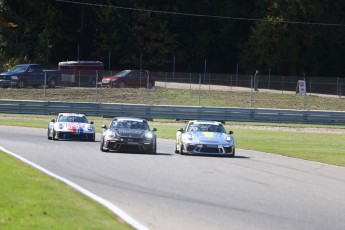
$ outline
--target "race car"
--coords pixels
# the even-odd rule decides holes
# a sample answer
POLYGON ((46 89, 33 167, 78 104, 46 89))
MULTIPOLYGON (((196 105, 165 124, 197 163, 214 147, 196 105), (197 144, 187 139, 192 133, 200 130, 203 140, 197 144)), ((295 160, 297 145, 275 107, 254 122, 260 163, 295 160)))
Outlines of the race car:
POLYGON ((142 152, 156 154, 157 148, 156 135, 154 132, 158 130, 156 128, 150 129, 148 122, 144 119, 139 118, 121 117, 114 117, 111 121, 109 127, 102 125, 102 134, 100 148, 101 152, 107 152, 111 150, 129 152, 142 152))
POLYGON ((53 119, 49 122, 47 135, 49 140, 59 140, 63 139, 70 140, 76 140, 95 141, 95 129, 92 120, 90 123, 84 114, 74 113, 59 113, 56 119, 53 119))
POLYGON ((188 122, 186 126, 185 130, 181 128, 177 130, 176 136, 175 153, 179 153, 182 155, 190 154, 211 155, 221 155, 233 157, 235 156, 235 140, 232 135, 234 131, 229 131, 229 133, 226 133, 225 129, 221 122, 213 121, 204 121, 194 120, 188 122))

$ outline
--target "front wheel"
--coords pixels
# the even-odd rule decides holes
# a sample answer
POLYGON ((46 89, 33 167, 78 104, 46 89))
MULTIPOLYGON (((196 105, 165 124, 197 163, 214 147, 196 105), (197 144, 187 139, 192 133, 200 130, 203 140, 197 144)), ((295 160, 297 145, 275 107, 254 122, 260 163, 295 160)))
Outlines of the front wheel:
POLYGON ((178 144, 176 142, 175 147, 175 153, 178 154, 179 152, 178 148, 177 147, 178 144))
POLYGON ((235 157, 235 146, 232 151, 232 155, 231 153, 230 157, 235 157))
POLYGON ((180 154, 182 155, 186 155, 185 151, 184 153, 184 148, 182 144, 180 146, 180 154))
POLYGON ((156 141, 151 152, 153 154, 157 154, 157 144, 156 141))
POLYGON ((104 149, 103 145, 104 147, 104 139, 102 138, 100 145, 100 150, 103 152, 109 152, 109 150, 108 149, 104 149))
POLYGON ((95 134, 92 134, 90 140, 91 142, 95 142, 95 134))
POLYGON ((119 88, 125 88, 126 86, 126 84, 124 82, 120 82, 119 84, 119 88))
POLYGON ((50 130, 48 128, 47 136, 48 140, 52 140, 52 137, 50 135, 50 130))
POLYGON ((58 138, 57 134, 53 129, 52 136, 52 140, 58 140, 58 138))
POLYGON ((53 79, 50 79, 48 83, 48 87, 53 88, 57 87, 56 86, 56 79, 52 78, 53 79))
POLYGON ((20 88, 25 88, 26 86, 26 82, 24 80, 20 79, 17 84, 17 87, 20 88))

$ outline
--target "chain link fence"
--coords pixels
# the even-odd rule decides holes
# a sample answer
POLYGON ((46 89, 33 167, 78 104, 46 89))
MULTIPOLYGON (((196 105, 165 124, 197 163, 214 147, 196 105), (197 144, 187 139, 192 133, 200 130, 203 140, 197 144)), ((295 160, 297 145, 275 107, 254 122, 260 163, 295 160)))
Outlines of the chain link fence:
POLYGON ((345 79, 339 78, 329 78, 297 76, 242 75, 234 74, 187 73, 171 72, 150 72, 150 77, 154 77, 156 81, 155 87, 151 89, 141 88, 124 88, 124 89, 105 87, 100 84, 102 77, 115 74, 119 71, 106 71, 101 75, 96 72, 94 75, 96 82, 86 84, 74 83, 76 84, 65 83, 53 89, 44 87, 19 89, 15 88, 5 89, 0 88, 0 99, 21 100, 33 100, 56 101, 79 102, 112 103, 123 103, 165 105, 207 106, 220 107, 263 108, 271 108, 305 110, 332 110, 345 111, 344 90, 345 79), (304 80, 306 84, 306 94, 302 95, 297 91, 297 84, 299 80, 304 80))
POLYGON ((336 96, 345 96, 343 91, 345 84, 345 79, 341 78, 323 77, 288 76, 270 75, 248 75, 230 74, 190 73, 153 72, 152 75, 155 76, 156 80, 167 83, 174 82, 190 84, 196 84, 209 85, 210 90, 212 85, 218 85, 230 87, 230 90, 236 90, 236 87, 240 87, 248 89, 254 89, 274 90, 282 92, 291 93, 291 92, 296 93, 299 80, 304 80, 306 83, 306 90, 309 95, 316 94, 324 94, 336 96))

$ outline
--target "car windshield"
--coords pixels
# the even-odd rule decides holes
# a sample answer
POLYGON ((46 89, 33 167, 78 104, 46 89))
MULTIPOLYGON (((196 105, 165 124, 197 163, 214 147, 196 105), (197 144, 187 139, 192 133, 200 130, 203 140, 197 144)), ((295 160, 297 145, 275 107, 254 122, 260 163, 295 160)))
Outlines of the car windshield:
POLYGON ((25 66, 14 66, 11 70, 10 68, 10 72, 22 72, 26 70, 28 68, 25 66))
POLYGON ((140 121, 126 120, 113 120, 110 127, 112 129, 116 129, 120 128, 125 129, 134 129, 149 130, 149 127, 147 123, 145 122, 140 121))
POLYGON ((115 75, 119 77, 123 77, 127 75, 130 71, 131 70, 125 70, 120 72, 119 72, 115 74, 115 75))
POLYGON ((61 116, 58 118, 58 122, 71 122, 84 123, 88 123, 88 121, 86 117, 82 116, 61 116))
POLYGON ((190 124, 187 130, 189 132, 214 132, 225 133, 225 130, 223 126, 219 124, 220 125, 208 124, 190 124))

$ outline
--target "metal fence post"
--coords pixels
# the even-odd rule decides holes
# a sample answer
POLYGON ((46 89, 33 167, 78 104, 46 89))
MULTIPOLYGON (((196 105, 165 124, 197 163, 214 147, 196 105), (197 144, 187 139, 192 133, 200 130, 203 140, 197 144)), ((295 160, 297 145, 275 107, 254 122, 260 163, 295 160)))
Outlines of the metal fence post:
POLYGON ((201 74, 199 74, 199 89, 198 100, 198 104, 200 107, 200 103, 201 89, 201 74))
POLYGON ((190 89, 191 91, 192 78, 192 73, 190 72, 189 74, 190 78, 189 76, 190 82, 189 80, 190 84, 190 89))
POLYGON ((165 88, 167 88, 167 79, 168 73, 166 71, 165 78, 165 88))
POLYGON ((44 78, 44 99, 46 102, 46 94, 47 80, 47 71, 45 71, 44 78))

